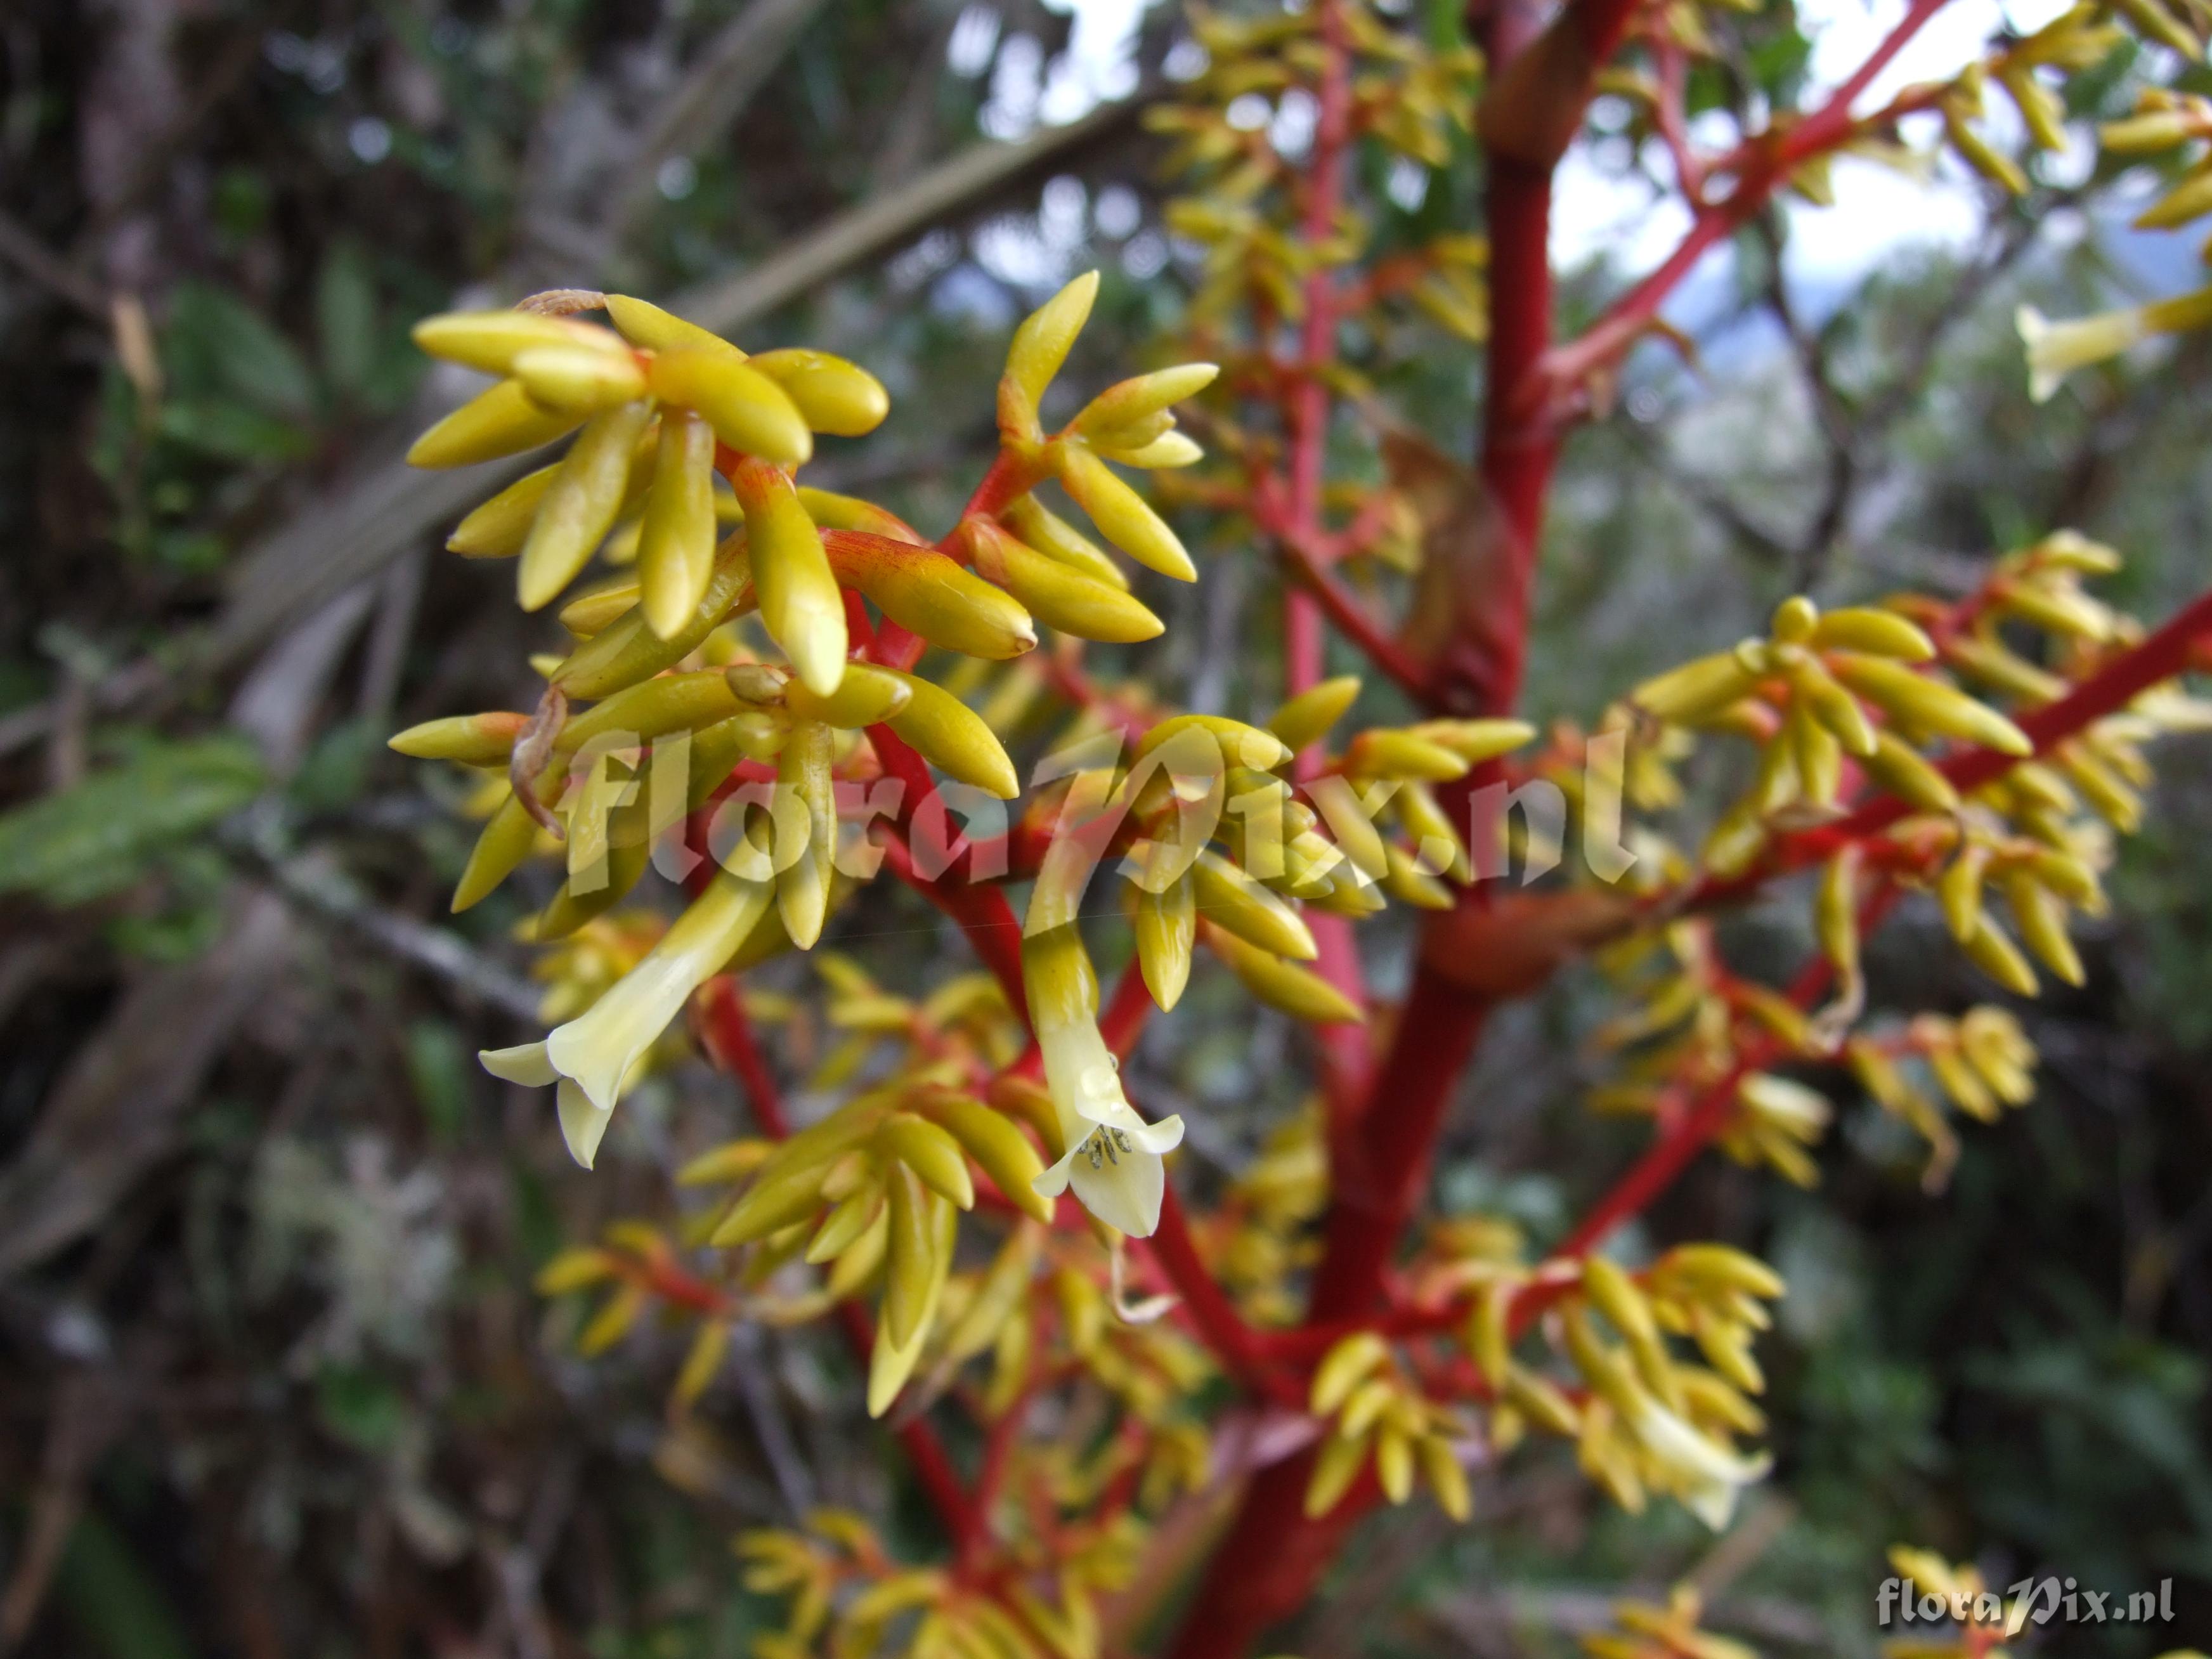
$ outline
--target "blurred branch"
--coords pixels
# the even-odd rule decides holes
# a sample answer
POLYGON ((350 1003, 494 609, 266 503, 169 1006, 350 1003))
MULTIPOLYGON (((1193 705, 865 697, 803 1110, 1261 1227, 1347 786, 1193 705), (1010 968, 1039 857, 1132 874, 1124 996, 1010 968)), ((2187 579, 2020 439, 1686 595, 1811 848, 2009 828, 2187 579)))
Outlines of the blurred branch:
POLYGON ((542 994, 528 982, 477 951, 458 935, 377 906, 352 880, 326 851, 313 850, 288 858, 271 858, 262 849, 234 845, 231 849, 249 858, 268 875, 278 892, 296 907, 343 927, 388 954, 422 969, 461 991, 535 1026, 542 994))
POLYGON ((51 1092, 32 1133, 0 1173, 0 1278, 33 1264, 99 1224, 144 1170, 172 1148, 182 1130, 181 1118, 241 1021, 264 1000, 289 958, 291 927, 280 902, 264 891, 236 894, 223 936, 213 949, 195 960, 152 969, 128 988, 102 1024, 81 1044, 51 1092))
POLYGON ((0 210, 0 258, 15 266, 22 273, 86 314, 105 331, 110 320, 106 299, 99 284, 70 265, 11 216, 0 210))
POLYGON ((628 234, 635 221, 656 198, 659 170, 670 160, 696 154, 732 125, 766 82, 798 33, 821 8, 823 0, 754 0, 701 49, 679 86, 659 105, 657 118, 641 137, 592 231, 604 257, 628 234))

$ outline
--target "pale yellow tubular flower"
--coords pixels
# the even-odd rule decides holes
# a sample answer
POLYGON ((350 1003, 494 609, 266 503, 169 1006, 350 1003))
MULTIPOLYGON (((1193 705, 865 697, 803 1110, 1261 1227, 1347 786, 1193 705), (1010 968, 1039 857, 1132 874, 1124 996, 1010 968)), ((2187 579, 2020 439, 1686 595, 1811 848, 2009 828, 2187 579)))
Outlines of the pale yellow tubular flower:
POLYGON ((596 1109, 611 1112, 630 1068, 679 1013, 693 992, 721 967, 763 915, 771 900, 769 887, 724 871, 683 914, 641 961, 579 1017, 550 1033, 545 1044, 549 1062, 562 1077, 573 1079, 596 1109))
POLYGON ((2015 314, 2016 326, 2027 349, 2032 399, 2039 403, 2051 398, 2064 379, 2075 370, 2120 355, 2143 340, 2158 334, 2184 331, 2212 325, 2212 287, 2172 299, 2073 319, 2051 321, 2032 305, 2021 305, 2015 314))
POLYGON ((556 1085, 556 1110, 565 1144, 576 1163, 588 1170, 594 1166, 597 1151, 612 1119, 612 1105, 603 1109, 593 1103, 574 1079, 559 1075, 548 1054, 546 1042, 541 1042, 497 1050, 479 1051, 478 1060, 489 1073, 503 1080, 532 1088, 556 1085))
POLYGON ((1026 993, 1066 1153, 1032 1183, 1038 1193, 1049 1199, 1073 1187, 1079 1200, 1097 1218, 1131 1237, 1148 1237, 1157 1229, 1164 1189, 1164 1155, 1180 1144, 1184 1130, 1179 1115, 1147 1124, 1127 1103, 1121 1085, 1118 1063, 1106 1045, 1096 1021, 1097 982, 1080 938, 1073 926, 1062 926, 1025 938, 1022 946, 1026 993))

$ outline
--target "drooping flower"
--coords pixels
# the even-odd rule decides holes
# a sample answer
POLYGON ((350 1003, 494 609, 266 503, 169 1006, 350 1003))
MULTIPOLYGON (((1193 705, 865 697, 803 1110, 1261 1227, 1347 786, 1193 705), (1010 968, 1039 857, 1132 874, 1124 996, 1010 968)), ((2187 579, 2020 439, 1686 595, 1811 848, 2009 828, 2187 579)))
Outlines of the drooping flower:
POLYGON ((1054 1198, 1073 1186, 1078 1199, 1093 1215, 1131 1237, 1148 1237, 1156 1231, 1164 1193, 1164 1155, 1180 1145, 1184 1129, 1179 1115, 1149 1124, 1127 1103, 1116 1061, 1096 1023, 1097 981, 1079 936, 1073 926, 1062 926, 1024 939, 1023 955, 1028 999, 1066 1152, 1031 1183, 1037 1194, 1054 1198))
POLYGON ((2033 305, 2021 305, 2015 314, 2016 326, 2027 349, 2032 400, 2040 403, 2051 397, 2065 377, 2075 370, 2115 356, 2155 334, 2183 331, 2212 325, 2212 287, 2190 294, 2143 306, 2058 321, 2049 320, 2033 305))
POLYGON ((653 1046, 701 984, 720 969, 765 915, 773 900, 773 887, 724 870, 641 960, 580 1015, 552 1030, 543 1042, 479 1053, 479 1060, 490 1073, 526 1086, 559 1085, 558 1103, 564 1138, 576 1162, 590 1169, 617 1102, 643 1066, 653 1046))
POLYGON ((1773 1464, 1768 1454, 1747 1457, 1702 1432, 1644 1389, 1634 1389, 1627 1393, 1626 1425, 1679 1500, 1715 1532, 1723 1529, 1731 1519, 1741 1489, 1764 1480, 1773 1464))

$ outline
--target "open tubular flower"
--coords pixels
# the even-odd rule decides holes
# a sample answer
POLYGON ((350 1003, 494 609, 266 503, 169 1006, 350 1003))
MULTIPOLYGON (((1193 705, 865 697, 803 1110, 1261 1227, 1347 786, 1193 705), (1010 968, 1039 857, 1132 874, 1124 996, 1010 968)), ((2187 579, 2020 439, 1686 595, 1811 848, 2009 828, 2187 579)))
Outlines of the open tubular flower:
POLYGON ((1023 943, 1024 975, 1030 1011, 1065 1152, 1032 1183, 1038 1193, 1052 1198, 1073 1188, 1079 1200, 1097 1218, 1131 1237, 1149 1237, 1157 1230, 1164 1188, 1164 1155, 1181 1144, 1184 1129, 1179 1115, 1151 1124, 1133 1111, 1123 1092, 1117 1062, 1096 1023, 1097 981, 1080 937, 1071 924, 1028 937, 1023 943))

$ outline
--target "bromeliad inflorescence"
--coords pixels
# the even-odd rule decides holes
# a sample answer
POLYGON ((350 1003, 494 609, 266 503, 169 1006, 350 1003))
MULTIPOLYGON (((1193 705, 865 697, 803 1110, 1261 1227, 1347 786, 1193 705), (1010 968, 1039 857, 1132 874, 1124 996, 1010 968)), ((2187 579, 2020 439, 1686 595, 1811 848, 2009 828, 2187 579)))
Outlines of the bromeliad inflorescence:
MULTIPOLYGON (((1207 1407, 1227 1388, 1304 1417, 1302 1523, 1425 1488, 1456 1519, 1477 1508, 1477 1481, 1532 1437, 1558 1442, 1597 1490, 1631 1510, 1664 1495, 1718 1528, 1767 1469, 1756 1344, 1784 1285, 1756 1257, 1716 1242, 1614 1255, 1612 1237, 1705 1146, 1810 1187, 1836 1104, 1810 1079, 1847 1077, 1926 1142, 1931 1188, 1960 1156, 1951 1110, 1988 1122, 2033 1093, 2034 1042, 2008 1008, 1872 1015, 1863 938, 1905 896, 1925 892, 1966 960, 2013 995, 2084 976, 2074 919, 2101 915, 2112 838, 2137 826, 2151 737, 2212 724, 2175 680, 2187 658, 2095 595, 2118 556, 2063 530, 2000 558, 1972 593, 1780 604, 1765 632, 1635 685, 1589 723, 1537 731, 1471 694, 1434 633, 1460 619, 1470 477, 1392 429, 1378 388, 1416 351, 1480 344, 1491 321, 1486 239, 1383 215, 1347 161, 1415 184, 1472 139, 1482 62, 1341 0, 1261 18, 1197 18, 1207 66, 1153 121, 1192 191, 1168 212, 1196 250, 1182 357, 1107 387, 1056 427, 1044 415, 1099 286, 1078 276, 1015 329, 996 396, 997 453, 955 522, 933 540, 878 504, 804 482, 816 434, 865 434, 889 403, 864 368, 813 350, 744 351, 642 301, 580 291, 422 325, 427 350, 501 378, 418 441, 418 464, 465 465, 574 441, 461 522, 455 552, 517 560, 519 599, 567 630, 534 707, 427 722, 393 746, 483 772, 486 818, 453 900, 466 909, 538 857, 562 867, 527 932, 548 947, 547 1036, 482 1056, 498 1076, 555 1090, 568 1147, 588 1167, 623 1097, 678 1047, 687 1010, 716 1061, 746 1074, 762 1131, 706 1151, 679 1177, 714 1203, 670 1230, 624 1223, 546 1269, 547 1293, 597 1297, 584 1340, 601 1349, 655 1307, 698 1322, 676 1404, 700 1397, 734 1324, 846 1319, 866 1357, 867 1409, 915 1438, 953 1540, 944 1568, 898 1562, 860 1518, 835 1509, 741 1541, 749 1582, 790 1603, 764 1654, 1096 1655, 1102 1600, 1132 1580, 1153 1524, 1187 1492, 1250 1471, 1212 1436, 1207 1407), (1617 1066, 1590 1103, 1653 1123, 1653 1145, 1572 1231, 1540 1250, 1498 1216, 1408 1219, 1424 1153, 1398 1193, 1360 1162, 1413 1103, 1370 1096, 1420 1024, 1369 990, 1352 927, 1394 900, 1437 916, 1420 968, 1474 1012, 1592 954, 1631 1004, 1593 1034, 1617 1066), (1187 1223, 1166 1168, 1190 1125, 1141 1110, 1121 1066, 1151 1012, 1176 1009, 1203 958, 1305 1030, 1324 1059, 1310 1100, 1187 1223), (1085 643, 1142 647, 1165 626, 1139 592, 1255 545, 1284 580, 1283 674, 1247 718, 1182 708, 1085 643), (834 946, 839 907, 888 872, 957 922, 985 967, 927 988, 882 980, 834 946), (810 1122, 784 1123, 750 1032, 790 1012, 731 977, 787 951, 811 951, 831 1046, 809 1066, 810 1122), (1583 856, 1516 907, 1468 897, 1525 849, 1481 799, 1547 784, 1584 829, 1583 856), (1771 986, 1729 965, 1720 907, 1796 879, 1811 959, 1793 982, 1771 986), (1401 1200, 1365 1288, 1300 1323, 1305 1274, 1401 1200), (965 1405, 984 1443, 973 1493, 954 1483, 926 1417, 945 1398, 965 1405), (1711 744, 1740 746, 1747 783, 1704 820, 1685 763, 1711 744), (1084 931, 1108 866, 1131 945, 1109 991, 1084 931), (665 927, 630 898, 655 867, 690 890, 665 927), (1253 118, 1250 100, 1314 116, 1308 151, 1253 118), (1328 673, 1322 621, 1366 657, 1373 674, 1328 673), (1031 1409, 1068 1411, 1081 1436, 1023 1437, 1031 1409), (1043 710, 1064 715, 1029 773, 1015 762, 1043 710), (1018 802, 995 834, 960 804, 1018 802), (1159 475, 1149 501, 1119 468, 1159 475)), ((1954 152, 2008 185, 2025 175, 1978 123, 1995 87, 2049 149, 2059 80, 2109 52, 2121 26, 2085 8, 1839 130, 1869 147, 1909 112, 1939 112, 1954 152)), ((1618 87, 1678 155, 1686 190, 1770 166, 1817 198, 1827 153, 1797 155, 1811 122, 1701 160, 1668 117, 1687 58, 1714 52, 1700 15, 1679 6, 1640 24, 1618 87)), ((1592 1652, 1733 1655, 1685 1598, 1631 1608, 1592 1652)), ((2126 153, 2205 137, 2203 110, 2177 94, 2105 136, 2126 153)), ((2199 15, 2129 0, 2136 30, 2197 36, 2199 15)), ((2077 357, 2031 339, 2038 387, 2077 357)), ((2160 213, 2197 210, 2193 174, 2160 213)))

